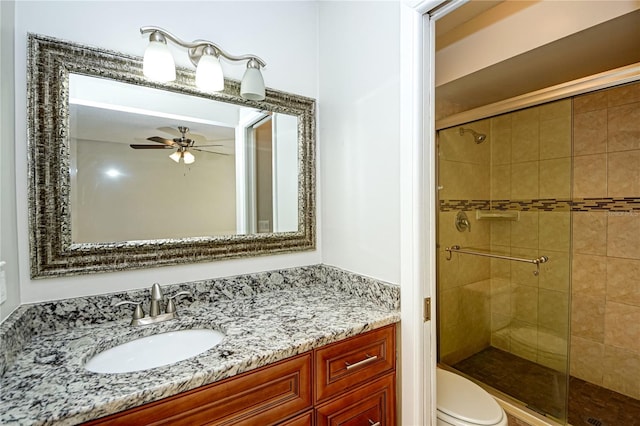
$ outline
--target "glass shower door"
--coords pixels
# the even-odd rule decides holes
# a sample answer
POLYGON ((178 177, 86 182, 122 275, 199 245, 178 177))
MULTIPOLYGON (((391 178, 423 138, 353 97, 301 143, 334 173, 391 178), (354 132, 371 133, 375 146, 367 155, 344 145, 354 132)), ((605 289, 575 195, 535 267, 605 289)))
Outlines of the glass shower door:
POLYGON ((438 242, 439 361, 515 399, 531 409, 564 422, 567 416, 571 217, 571 100, 562 100, 441 130, 438 135, 438 163, 439 187, 438 242), (533 262, 544 257, 549 261, 538 264, 533 262))

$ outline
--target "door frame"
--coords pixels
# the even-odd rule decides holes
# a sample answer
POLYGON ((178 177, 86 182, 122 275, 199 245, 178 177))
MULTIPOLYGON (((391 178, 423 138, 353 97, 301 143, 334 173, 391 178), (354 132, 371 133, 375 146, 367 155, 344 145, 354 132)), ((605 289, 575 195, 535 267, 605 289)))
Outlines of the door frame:
POLYGON ((436 307, 436 211, 435 86, 435 21, 464 4, 469 0, 405 0, 401 7, 400 25, 401 59, 400 105, 401 123, 400 137, 401 189, 401 252, 400 291, 401 295, 400 372, 400 424, 409 426, 436 425, 436 386, 435 375, 437 359, 437 322, 435 317, 436 307), (431 320, 425 321, 425 298, 431 299, 429 316, 431 320))

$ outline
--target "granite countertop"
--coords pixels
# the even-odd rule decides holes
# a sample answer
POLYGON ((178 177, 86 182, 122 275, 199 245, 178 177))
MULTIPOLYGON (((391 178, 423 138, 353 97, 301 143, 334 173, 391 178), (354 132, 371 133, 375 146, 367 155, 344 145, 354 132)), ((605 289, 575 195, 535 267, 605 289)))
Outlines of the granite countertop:
MULTIPOLYGON (((305 271, 303 282, 293 282, 301 276, 297 272, 288 277, 289 271, 267 274, 270 285, 262 286, 236 280, 221 284, 217 281, 167 287, 165 293, 191 289, 197 296, 181 298, 177 304, 180 318, 153 325, 133 327, 129 325, 132 306, 112 308, 114 304, 133 295, 126 294, 103 296, 100 303, 93 301, 80 303, 84 317, 80 318, 77 306, 70 308, 70 303, 50 304, 47 309, 34 313, 35 307, 27 307, 16 314, 31 322, 37 317, 65 318, 75 312, 71 320, 28 333, 13 356, 5 355, 4 373, 0 380, 0 423, 25 425, 40 424, 77 424, 173 395, 278 361, 345 338, 399 321, 398 300, 382 302, 365 294, 370 283, 335 270, 305 271), (191 328, 211 328, 221 331, 225 336, 221 343, 200 355, 171 365, 144 371, 115 374, 100 374, 84 370, 84 364, 93 354, 138 337, 163 332, 191 328), (101 303, 108 304, 107 309, 119 311, 119 318, 111 318, 109 313, 96 316, 105 320, 87 320, 87 312, 101 303)), ((397 289, 393 286, 381 292, 392 299, 399 297, 397 289)), ((258 281, 263 277, 251 276, 258 281)))

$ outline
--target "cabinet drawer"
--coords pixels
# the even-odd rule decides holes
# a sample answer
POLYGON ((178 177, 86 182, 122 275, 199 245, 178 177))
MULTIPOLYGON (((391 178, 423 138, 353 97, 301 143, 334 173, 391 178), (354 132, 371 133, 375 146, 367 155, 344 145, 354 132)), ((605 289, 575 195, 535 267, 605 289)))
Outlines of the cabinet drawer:
POLYGON ((301 415, 287 421, 278 424, 278 426, 313 426, 313 409, 301 415))
POLYGON ((170 425, 174 426, 215 425, 269 425, 276 424, 283 419, 301 412, 312 407, 311 386, 311 353, 302 355, 225 380, 101 419, 88 423, 92 424, 127 425, 170 425))
POLYGON ((315 378, 316 401, 321 402, 329 399, 385 373, 391 371, 395 368, 395 324, 339 342, 315 350, 315 378))
POLYGON ((375 381, 321 406, 316 411, 316 426, 395 426, 395 373, 391 373, 375 381))

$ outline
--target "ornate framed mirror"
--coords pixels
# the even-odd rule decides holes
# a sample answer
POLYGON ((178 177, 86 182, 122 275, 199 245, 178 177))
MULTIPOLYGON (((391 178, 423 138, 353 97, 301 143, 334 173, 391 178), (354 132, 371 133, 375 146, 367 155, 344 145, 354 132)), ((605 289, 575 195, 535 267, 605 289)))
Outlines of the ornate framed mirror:
POLYGON ((28 88, 29 205, 31 278, 41 278, 143 268, 309 250, 315 249, 315 100, 267 88, 265 101, 249 101, 239 96, 240 82, 226 79, 224 91, 209 95, 194 88, 194 71, 178 68, 175 82, 157 83, 146 80, 142 72, 142 58, 29 33, 28 88))

